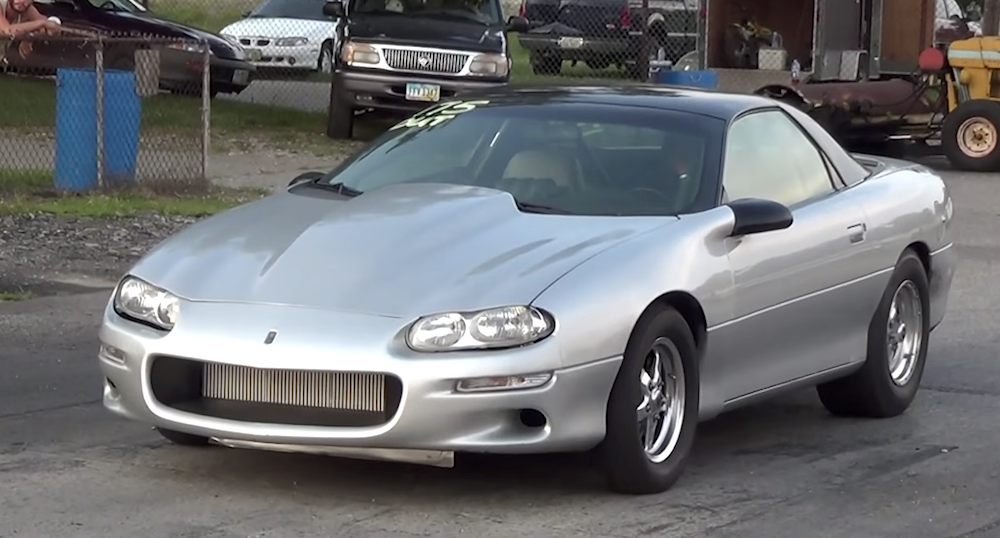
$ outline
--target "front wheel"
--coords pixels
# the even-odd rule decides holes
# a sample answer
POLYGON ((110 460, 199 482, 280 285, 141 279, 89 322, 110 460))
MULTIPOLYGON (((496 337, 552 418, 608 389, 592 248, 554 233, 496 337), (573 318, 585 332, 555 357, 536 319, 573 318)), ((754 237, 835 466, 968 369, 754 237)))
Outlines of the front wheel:
POLYGON ((848 377, 821 384, 817 388, 821 403, 834 415, 882 418, 900 415, 911 405, 920 384, 925 364, 930 330, 929 318, 929 288, 927 275, 919 256, 908 248, 900 258, 868 329, 868 345, 866 361, 862 368, 848 377))
POLYGON ((649 311, 640 318, 630 338, 608 402, 606 438, 601 446, 603 464, 610 489, 626 494, 656 494, 670 489, 683 472, 693 444, 698 421, 699 383, 695 342, 688 324, 675 309, 668 307, 649 311))
POLYGON ((1000 170, 1000 133, 1000 103, 989 100, 974 100, 963 103, 947 114, 942 126, 941 137, 942 150, 952 165, 962 170, 984 172, 1000 170))
MULTIPOLYGON (((327 131, 328 137, 334 139, 351 139, 353 135, 355 117, 353 107, 347 99, 340 95, 336 95, 331 103, 330 118, 327 131)), ((338 92, 335 88, 333 91, 338 92)))

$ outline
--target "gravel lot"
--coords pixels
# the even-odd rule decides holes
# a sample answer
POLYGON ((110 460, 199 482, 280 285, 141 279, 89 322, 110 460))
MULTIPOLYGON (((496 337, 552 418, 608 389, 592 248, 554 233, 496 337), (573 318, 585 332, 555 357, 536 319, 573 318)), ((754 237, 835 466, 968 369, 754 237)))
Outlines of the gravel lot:
MULTIPOLYGON (((190 450, 165 443, 147 427, 111 417, 100 405, 100 375, 96 365, 96 329, 108 289, 0 305, 0 366, 0 537, 159 538, 314 537, 361 538, 472 537, 491 538, 628 538, 649 536, 663 538, 990 538, 1000 535, 996 418, 1000 412, 1000 335, 995 331, 1000 314, 1000 238, 996 232, 1000 186, 996 175, 945 173, 956 200, 956 230, 961 261, 946 321, 933 335, 922 391, 908 414, 886 421, 838 420, 827 415, 809 389, 726 415, 701 427, 693 464, 674 490, 665 494, 638 498, 608 495, 586 457, 475 458, 449 470, 394 464, 223 449, 190 450)), ((94 260, 103 263, 95 274, 115 275, 138 253, 139 243, 150 245, 182 222, 134 219, 110 225, 39 217, 1 223, 0 267, 28 274, 85 271, 94 260), (49 268, 62 257, 72 260, 49 268)))

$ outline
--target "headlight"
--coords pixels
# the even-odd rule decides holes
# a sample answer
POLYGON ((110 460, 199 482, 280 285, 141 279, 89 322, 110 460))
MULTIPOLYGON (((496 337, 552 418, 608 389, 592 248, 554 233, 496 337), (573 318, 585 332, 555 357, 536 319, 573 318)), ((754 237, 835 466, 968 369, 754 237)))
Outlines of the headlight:
POLYGON ((409 330, 407 336, 408 345, 414 350, 429 352, 512 347, 536 342, 550 335, 554 328, 554 321, 550 315, 536 308, 528 306, 508 306, 470 313, 444 313, 427 316, 416 321, 409 330))
POLYGON ((380 63, 380 56, 378 51, 371 45, 352 42, 347 42, 343 47, 341 55, 343 60, 349 65, 376 65, 380 63))
POLYGON ((308 39, 304 37, 288 37, 276 40, 276 46, 283 47, 299 46, 308 43, 308 39))
POLYGON ((480 54, 473 58, 469 68, 471 74, 475 75, 496 76, 505 76, 508 74, 511 60, 502 54, 480 54))
POLYGON ((154 286, 140 279, 129 276, 122 280, 115 293, 113 305, 116 312, 121 316, 165 330, 170 330, 175 326, 179 311, 179 298, 166 291, 154 286))
POLYGON ((194 53, 199 53, 199 54, 204 52, 204 48, 201 44, 197 43, 190 43, 178 42, 176 43, 171 43, 167 45, 167 48, 180 51, 194 53))

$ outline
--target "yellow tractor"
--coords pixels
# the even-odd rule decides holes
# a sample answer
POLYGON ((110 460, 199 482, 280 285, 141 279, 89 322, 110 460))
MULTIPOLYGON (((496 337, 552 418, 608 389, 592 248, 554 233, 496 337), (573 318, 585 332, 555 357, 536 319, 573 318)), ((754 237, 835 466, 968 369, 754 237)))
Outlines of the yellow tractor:
POLYGON ((902 157, 908 154, 944 154, 956 169, 972 171, 1000 171, 1000 37, 990 36, 953 41, 949 44, 924 50, 919 56, 919 69, 910 77, 850 82, 807 82, 797 86, 771 85, 758 89, 756 93, 794 104, 825 126, 840 142, 853 151, 902 157))

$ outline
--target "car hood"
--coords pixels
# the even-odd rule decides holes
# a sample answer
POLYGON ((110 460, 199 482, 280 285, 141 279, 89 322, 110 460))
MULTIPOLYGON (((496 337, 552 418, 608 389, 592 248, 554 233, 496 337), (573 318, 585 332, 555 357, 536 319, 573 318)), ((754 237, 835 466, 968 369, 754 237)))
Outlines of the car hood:
POLYGON ((366 15, 356 14, 351 17, 347 31, 350 38, 359 40, 389 44, 429 47, 451 48, 481 52, 504 52, 504 34, 501 26, 489 27, 471 23, 386 15, 366 15))
POLYGON ((311 20, 291 18, 277 18, 251 17, 234 22, 223 29, 220 33, 236 36, 279 38, 290 37, 305 37, 311 39, 322 39, 333 36, 336 24, 336 20, 311 20))
POLYGON ((133 274, 189 300, 278 304, 407 318, 444 311, 467 311, 511 304, 527 304, 555 280, 597 253, 647 230, 678 220, 672 217, 598 217, 520 213, 508 193, 491 189, 435 184, 385 186, 349 200, 307 187, 263 199, 194 224, 154 248, 133 269, 133 274))
POLYGON ((200 40, 205 40, 216 55, 225 58, 233 58, 237 57, 236 51, 233 45, 220 36, 207 31, 158 17, 153 13, 138 13, 114 12, 113 16, 119 19, 119 23, 108 31, 120 31, 124 29, 141 34, 146 33, 166 37, 171 37, 200 40))

